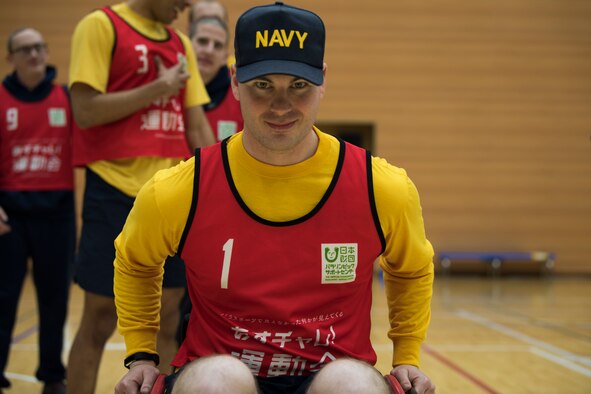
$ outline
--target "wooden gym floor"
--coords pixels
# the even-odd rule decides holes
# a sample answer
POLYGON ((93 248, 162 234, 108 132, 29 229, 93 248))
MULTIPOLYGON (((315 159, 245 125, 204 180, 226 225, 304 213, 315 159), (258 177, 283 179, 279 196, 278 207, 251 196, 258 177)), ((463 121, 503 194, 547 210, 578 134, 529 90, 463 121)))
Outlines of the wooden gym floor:
MULTIPOLYGON (((422 369, 436 382, 439 393, 553 393, 563 392, 584 394, 591 393, 591 278, 537 278, 439 277, 435 281, 432 322, 427 340, 422 350, 422 369)), ((6 394, 40 393, 41 385, 34 378, 37 356, 37 319, 34 291, 29 277, 22 295, 9 363, 6 372, 13 385, 6 394)), ((372 340, 378 356, 377 366, 384 374, 389 371, 391 345, 385 334, 388 326, 386 305, 381 284, 378 278, 374 286, 374 299, 372 340)), ((115 334, 110 340, 103 357, 97 394, 113 393, 114 385, 125 372, 122 363, 124 348, 121 336, 115 334)), ((82 293, 78 287, 72 286, 70 311, 66 332, 66 353, 71 343, 81 315, 82 293)))

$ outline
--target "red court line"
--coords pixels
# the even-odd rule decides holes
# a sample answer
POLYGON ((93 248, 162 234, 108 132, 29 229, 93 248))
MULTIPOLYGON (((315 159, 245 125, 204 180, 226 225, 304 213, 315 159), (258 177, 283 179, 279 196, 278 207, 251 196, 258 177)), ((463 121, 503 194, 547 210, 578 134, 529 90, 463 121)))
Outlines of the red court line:
POLYGON ((428 354, 435 358, 443 364, 450 368, 474 384, 479 387, 484 391, 490 394, 499 394, 499 392, 495 390, 480 380, 476 377, 465 370, 427 345, 423 344, 422 347, 428 354))
POLYGON ((34 333, 38 331, 38 325, 34 325, 25 330, 12 338, 12 343, 14 344, 20 342, 34 333))

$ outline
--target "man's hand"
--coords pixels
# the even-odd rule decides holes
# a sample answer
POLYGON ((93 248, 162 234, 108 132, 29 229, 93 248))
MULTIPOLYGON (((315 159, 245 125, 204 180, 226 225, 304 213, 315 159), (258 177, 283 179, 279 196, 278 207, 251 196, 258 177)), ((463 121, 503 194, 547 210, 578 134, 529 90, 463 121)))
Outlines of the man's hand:
POLYGON ((416 367, 411 365, 398 365, 389 373, 395 376, 406 393, 410 388, 414 388, 417 394, 435 394, 435 386, 431 380, 416 367))
POLYGON ((189 79, 190 75, 187 71, 184 63, 180 62, 170 68, 166 68, 160 58, 157 55, 154 59, 158 70, 158 79, 163 82, 166 88, 166 93, 164 96, 166 98, 177 95, 180 90, 184 87, 187 80, 189 79))
POLYGON ((7 233, 11 231, 11 228, 9 224, 8 226, 8 217, 2 207, 0 207, 0 235, 6 234, 7 233))
POLYGON ((150 394, 155 381, 160 373, 153 361, 141 360, 133 363, 130 368, 129 372, 119 381, 115 388, 115 394, 150 394))

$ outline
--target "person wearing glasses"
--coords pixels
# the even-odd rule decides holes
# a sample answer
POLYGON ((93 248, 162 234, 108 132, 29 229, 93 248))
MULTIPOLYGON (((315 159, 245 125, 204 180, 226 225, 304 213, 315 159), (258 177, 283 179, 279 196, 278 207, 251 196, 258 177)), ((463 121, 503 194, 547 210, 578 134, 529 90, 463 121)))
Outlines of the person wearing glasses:
POLYGON ((11 33, 7 41, 8 61, 15 70, 5 78, 0 89, 0 264, 2 271, 0 278, 0 391, 10 386, 5 374, 19 298, 27 270, 27 262, 30 257, 33 263, 33 281, 36 289, 39 313, 39 365, 35 376, 44 383, 42 394, 65 393, 65 369, 61 357, 69 291, 69 270, 73 260, 75 245, 75 225, 73 183, 73 170, 71 162, 71 142, 72 122, 68 95, 64 87, 55 83, 56 68, 47 64, 48 56, 47 46, 41 33, 31 28, 22 28, 11 33))

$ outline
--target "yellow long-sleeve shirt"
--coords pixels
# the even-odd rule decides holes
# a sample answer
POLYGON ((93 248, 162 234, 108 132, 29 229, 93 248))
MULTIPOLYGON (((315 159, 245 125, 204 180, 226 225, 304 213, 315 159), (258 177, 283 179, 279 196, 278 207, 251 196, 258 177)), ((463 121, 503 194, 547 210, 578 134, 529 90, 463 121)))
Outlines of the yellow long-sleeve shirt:
MULTIPOLYGON (((169 169, 158 172, 141 190, 122 232, 116 240, 115 279, 115 297, 119 318, 119 330, 124 335, 128 355, 138 352, 155 353, 161 283, 164 258, 176 252, 189 214, 193 190, 194 158, 169 169)), ((429 324, 433 277, 433 250, 425 234, 418 192, 404 170, 390 165, 383 159, 373 157, 372 162, 375 200, 379 218, 387 245, 380 261, 384 272, 391 324, 389 335, 394 345, 393 365, 406 364, 419 365, 420 345, 424 339, 429 324)), ((320 143, 314 156, 303 162, 289 166, 271 166, 258 161, 249 155, 242 146, 242 133, 232 137, 228 144, 229 165, 237 188, 244 201, 256 215, 272 221, 287 221, 303 216, 315 206, 324 194, 332 178, 337 163, 339 144, 335 138, 316 130, 320 143)))

